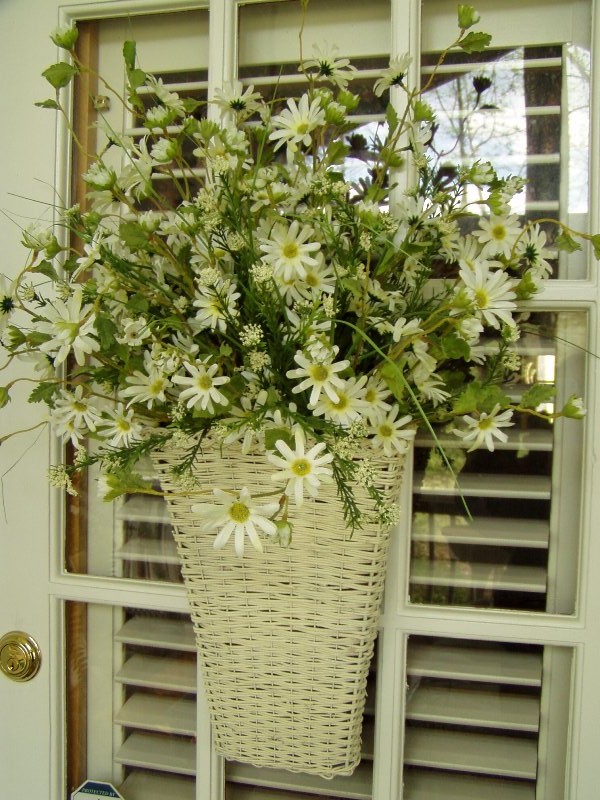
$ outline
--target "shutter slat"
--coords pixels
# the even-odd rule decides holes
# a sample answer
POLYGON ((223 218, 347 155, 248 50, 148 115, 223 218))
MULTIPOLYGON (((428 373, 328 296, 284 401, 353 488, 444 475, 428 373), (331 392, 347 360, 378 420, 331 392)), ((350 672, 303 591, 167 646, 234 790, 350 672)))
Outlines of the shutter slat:
MULTIPOLYGON (((499 450, 526 450, 551 452, 553 445, 553 433, 551 429, 535 429, 523 431, 516 428, 503 429, 508 438, 506 442, 495 442, 495 448, 499 450)), ((437 443, 432 437, 425 434, 418 435, 415 440, 415 447, 432 447, 439 443, 444 449, 457 448, 466 448, 456 436, 440 433, 437 437, 437 443)))
POLYGON ((195 742, 174 736, 169 737, 137 732, 131 734, 119 749, 115 757, 116 762, 125 765, 184 775, 194 776, 196 771, 195 742))
POLYGON ((411 728, 407 730, 405 744, 405 763, 418 766, 516 778, 535 779, 537 767, 537 740, 518 737, 511 737, 488 734, 426 728, 411 728))
POLYGON ((404 785, 403 800, 535 800, 535 786, 529 783, 485 778, 472 775, 466 776, 455 774, 430 772, 421 770, 417 768, 410 768, 404 772, 404 785))
POLYGON ((192 623, 182 619, 173 619, 138 616, 130 618, 115 635, 115 641, 134 645, 195 652, 196 649, 192 623))
POLYGON ((478 517, 469 522, 465 518, 462 524, 458 522, 448 525, 448 515, 425 514, 419 513, 419 525, 413 525, 412 541, 426 542, 441 541, 446 543, 542 549, 548 549, 549 533, 549 524, 545 521, 541 520, 510 518, 490 518, 478 517), (420 519, 426 517, 425 522, 420 519))
POLYGON ((196 794, 194 781, 183 777, 147 773, 135 771, 129 775, 120 788, 120 791, 127 800, 175 800, 195 800, 196 794))
POLYGON ((423 559, 413 559, 411 563, 410 582, 416 585, 447 586, 467 588, 484 588, 503 591, 543 593, 546 591, 546 570, 542 567, 532 567, 519 565, 453 561, 431 561, 423 559))
POLYGON ((407 663, 407 671, 409 675, 442 678, 456 680, 497 683, 502 685, 541 686, 542 664, 541 656, 534 653, 523 653, 497 648, 477 648, 427 645, 412 643, 408 650, 407 663))
MULTIPOLYGON (((512 59, 496 60, 491 62, 492 66, 496 69, 500 69, 517 72, 527 69, 537 69, 541 68, 546 69, 553 67, 558 68, 562 68, 562 57, 553 56, 551 57, 546 57, 526 59, 512 59)), ((489 69, 490 65, 490 61, 474 62, 468 61, 462 64, 454 64, 446 63, 435 67, 437 74, 471 73, 489 69)), ((422 66, 421 71, 423 75, 431 74, 434 70, 434 66, 422 66)))
POLYGON ((137 692, 128 699, 115 716, 115 722, 122 726, 164 733, 194 736, 197 730, 196 719, 196 702, 182 697, 150 694, 142 692, 137 692))
POLYGON ((408 719, 424 722, 428 722, 529 732, 536 733, 539 728, 539 718, 540 708, 538 698, 519 694, 511 694, 495 691, 478 691, 428 685, 419 685, 408 701, 406 715, 408 719))
POLYGON ((286 770, 258 768, 236 762, 230 762, 227 766, 226 778, 229 782, 269 788, 274 788, 291 792, 299 792, 324 795, 328 798, 348 798, 348 800, 371 800, 372 780, 372 765, 368 762, 361 762, 351 776, 336 776, 331 779, 325 779, 318 776, 290 772, 286 770))
POLYGON ((171 539, 146 539, 138 537, 131 537, 116 553, 116 557, 124 561, 142 561, 145 563, 158 563, 175 565, 180 563, 176 548, 175 541, 171 539))
POLYGON ((517 474, 459 473, 458 478, 460 490, 456 485, 451 475, 444 473, 427 474, 422 472, 416 472, 414 480, 414 493, 430 496, 460 496, 461 491, 464 496, 483 497, 550 500, 551 494, 551 477, 544 475, 517 474))
POLYGON ((170 524, 166 503, 163 498, 149 495, 130 495, 123 503, 116 513, 117 519, 134 522, 146 522, 162 524, 170 524))
POLYGON ((197 689, 197 671, 195 661, 163 657, 159 657, 136 653, 127 660, 117 674, 115 680, 126 685, 189 693, 195 693, 197 689))

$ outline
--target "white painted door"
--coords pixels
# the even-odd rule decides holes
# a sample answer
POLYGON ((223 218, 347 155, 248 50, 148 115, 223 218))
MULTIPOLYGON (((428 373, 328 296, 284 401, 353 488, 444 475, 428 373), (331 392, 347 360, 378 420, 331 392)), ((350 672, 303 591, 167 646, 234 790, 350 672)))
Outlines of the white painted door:
MULTIPOLYGON (((563 441, 556 454, 560 476, 552 522, 561 547, 554 547, 552 559, 528 573, 503 569, 486 573, 484 590, 505 605, 495 608, 474 605, 481 561, 458 560, 475 575, 467 589, 441 573, 447 565, 421 559, 423 542, 431 544, 435 535, 415 524, 435 515, 419 507, 413 528, 413 553, 406 540, 398 547, 386 606, 375 764, 367 763, 350 790, 328 783, 327 797, 371 797, 371 776, 376 800, 433 800, 435 796, 590 800, 595 796, 595 721, 600 701, 596 677, 600 667, 600 639, 594 623, 600 606, 598 582, 593 578, 600 562, 599 537, 592 535, 598 512, 594 455, 598 439, 593 413, 586 431, 587 442, 571 470, 572 454, 563 441), (514 730, 507 738, 504 708, 490 739, 480 712, 491 695, 469 691, 465 660, 483 653, 482 666, 504 650, 519 654, 492 674, 502 693, 510 686, 508 673, 517 662, 541 668, 523 672, 517 689, 531 699, 527 681, 555 687, 540 693, 543 722, 535 739, 527 729, 516 752, 530 762, 525 776, 485 772, 485 758, 522 735, 514 730), (479 701, 479 721, 470 718, 469 739, 445 735, 459 731, 460 711, 441 721, 448 696, 427 678, 445 681, 453 692, 479 701), (518 607, 527 575, 527 590, 540 601, 536 607, 518 607), (479 775, 462 756, 469 750, 481 752, 479 775), (445 747, 477 740, 448 754, 445 747), (435 736, 423 735, 431 717, 435 736), (412 681, 409 696, 403 692, 407 676, 412 681), (570 528, 577 508, 582 520, 570 528)), ((122 703, 132 698, 140 635, 148 631, 148 620, 166 619, 175 625, 154 635, 174 671, 184 665, 177 680, 180 694, 194 694, 186 648, 190 648, 183 627, 186 605, 180 588, 169 573, 171 554, 163 552, 159 561, 135 560, 135 537, 118 541, 122 525, 153 518, 153 511, 137 512, 133 504, 118 511, 95 505, 90 525, 99 542, 110 529, 110 547, 91 551, 88 574, 63 574, 58 533, 64 508, 56 495, 51 499, 45 476, 51 446, 45 433, 10 441, 0 447, 3 505, 0 518, 0 631, 24 630, 39 642, 43 668, 31 682, 18 684, 0 676, 0 796, 64 800, 67 786, 63 749, 66 701, 78 696, 64 691, 64 602, 87 612, 89 677, 84 752, 70 740, 67 751, 85 762, 88 778, 130 780, 126 799, 157 796, 145 790, 134 763, 155 757, 151 771, 159 787, 171 781, 160 797, 222 800, 222 765, 213 758, 201 698, 195 712, 187 701, 168 725, 177 731, 173 751, 153 749, 158 717, 148 720, 148 705, 122 703), (142 576, 139 564, 155 564, 142 576), (190 744, 195 729, 199 740, 195 749, 190 744)), ((22 257, 17 228, 34 218, 49 220, 55 174, 55 115, 32 106, 49 95, 39 74, 55 57, 46 34, 59 22, 58 0, 5 0, 0 4, 3 122, 0 125, 1 207, 14 219, 0 218, 1 272, 17 271, 22 257)), ((266 48, 275 63, 289 58, 282 32, 286 29, 285 10, 274 14, 275 5, 243 4, 239 53, 231 36, 234 0, 212 2, 210 35, 202 11, 193 36, 200 52, 211 38, 211 82, 233 74, 237 66, 246 76, 263 60, 266 48)), ((361 21, 357 55, 372 54, 370 43, 383 27, 387 42, 401 50, 416 40, 418 2, 370 3, 312 0, 313 7, 329 8, 316 28, 324 38, 349 35, 353 25, 335 26, 337 7, 349 8, 361 21), (388 17, 396 22, 390 37, 388 17), (324 37, 325 25, 336 29, 324 37)), ((597 276, 551 286, 539 309, 586 314, 592 332, 587 341, 600 353, 596 318, 597 276)), ((262 796, 253 786, 272 786, 270 798, 298 798, 289 776, 259 774, 228 764, 229 798, 262 796)), ((515 26, 505 23, 523 5, 533 10, 523 40, 535 45, 547 43, 537 25, 538 3, 504 0, 495 18, 500 39, 513 40, 515 26)), ((424 49, 436 50, 447 40, 449 8, 447 0, 424 0, 424 49)), ((0 434, 28 425, 27 388, 0 418, 0 434)), ((116 62, 127 23, 117 22, 107 35, 105 57, 116 62)), ((141 2, 87 3, 93 14, 117 14, 119 7, 140 11, 141 2)), ((175 28, 161 23, 166 51, 186 59, 175 28)), ((560 21, 564 3, 544 3, 544 24, 560 21)), ((590 3, 569 3, 569 21, 589 15, 590 3)), ((598 383, 591 366, 586 376, 588 406, 594 409, 594 385, 598 383)), ((200 4, 169 0, 161 5, 171 10, 200 4)), ((416 503, 428 494, 427 486, 417 485, 416 503)), ((133 25, 137 39, 145 25, 133 25)), ((160 7, 157 1, 144 4, 146 9, 160 7)), ((541 116, 540 104, 528 113, 541 116)), ((317 790, 295 783, 304 792, 317 790)), ((201 72, 208 64, 195 60, 201 72)))

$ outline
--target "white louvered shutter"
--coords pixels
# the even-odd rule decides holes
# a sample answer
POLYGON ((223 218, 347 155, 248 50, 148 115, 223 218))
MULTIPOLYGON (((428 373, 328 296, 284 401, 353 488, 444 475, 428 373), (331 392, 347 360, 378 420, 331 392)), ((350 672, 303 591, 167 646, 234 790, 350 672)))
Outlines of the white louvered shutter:
MULTIPOLYGON (((354 775, 327 780, 211 759, 208 725, 197 675, 191 623, 168 602, 162 610, 158 592, 141 607, 90 606, 88 684, 90 761, 120 785, 127 800, 294 800, 346 798, 372 800, 563 800, 567 762, 561 735, 569 720, 574 650, 542 626, 546 614, 569 616, 576 611, 584 426, 540 426, 523 418, 491 459, 479 451, 467 455, 441 430, 438 438, 453 464, 466 459, 457 486, 435 457, 435 441, 423 434, 416 441, 413 484, 405 491, 405 521, 395 544, 382 631, 369 685, 362 761, 354 775), (112 662, 100 671, 93 666, 108 647, 112 662), (461 493, 474 519, 466 518, 461 493)), ((564 215, 579 227, 586 224, 587 163, 586 70, 589 4, 551 2, 534 30, 527 3, 479 4, 484 30, 496 31, 497 49, 489 56, 451 57, 427 98, 439 115, 440 166, 486 159, 531 179, 522 204, 515 211, 528 217, 564 215), (473 113, 473 76, 492 80, 478 104, 488 106, 473 113), (445 152, 455 132, 461 132, 459 154, 445 152), (505 24, 506 6, 514 23, 505 24), (564 6, 572 10, 566 25, 564 6)), ((136 38, 142 68, 160 75, 169 89, 205 99, 208 86, 233 76, 279 98, 298 92, 297 52, 298 2, 214 3, 210 21, 207 10, 101 22, 100 61, 119 70, 122 38, 136 38)), ((166 594, 177 593, 179 569, 165 509, 161 499, 131 495, 112 510, 91 500, 89 573, 163 584, 166 594)), ((304 35, 305 47, 324 40, 335 42, 360 70, 353 88, 370 85, 393 50, 404 51, 418 29, 414 2, 311 0, 304 35)), ((558 291, 531 307, 532 322, 543 326, 543 335, 532 333, 517 344, 522 366, 508 391, 517 399, 535 374, 556 385, 557 401, 585 390, 590 311, 573 289, 566 304, 558 291)), ((423 1, 423 76, 428 76, 432 59, 455 29, 455 3, 423 1)), ((368 139, 385 118, 385 101, 357 108, 358 133, 368 139)), ((586 255, 556 256, 554 282, 586 276, 586 255)), ((358 136, 346 169, 356 179, 367 169, 358 136)), ((142 135, 132 119, 123 120, 131 135, 142 135)))

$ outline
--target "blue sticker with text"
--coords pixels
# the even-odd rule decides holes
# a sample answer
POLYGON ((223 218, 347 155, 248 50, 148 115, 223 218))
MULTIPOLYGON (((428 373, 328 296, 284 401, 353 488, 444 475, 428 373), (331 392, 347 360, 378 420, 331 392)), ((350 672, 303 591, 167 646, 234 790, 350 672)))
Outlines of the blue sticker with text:
POLYGON ((110 784, 105 782, 93 781, 89 780, 84 782, 81 786, 72 793, 71 800, 104 800, 112 798, 116 800, 124 800, 121 794, 110 784))

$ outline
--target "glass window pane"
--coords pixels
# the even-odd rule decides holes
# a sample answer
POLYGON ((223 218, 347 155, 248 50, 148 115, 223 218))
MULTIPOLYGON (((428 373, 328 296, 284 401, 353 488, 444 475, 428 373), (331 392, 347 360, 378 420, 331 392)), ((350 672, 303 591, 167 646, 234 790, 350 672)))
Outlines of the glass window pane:
POLYGON ((67 726, 66 735, 68 795, 86 779, 111 782, 128 800, 146 800, 150 797, 168 797, 172 800, 193 800, 195 796, 197 720, 196 699, 196 659, 194 635, 187 615, 68 602, 65 609, 67 644, 67 726))
MULTIPOLYGON (((512 200, 512 210, 528 221, 543 218, 559 219, 578 230, 588 231, 590 137, 590 88, 589 5, 581 4, 566 24, 565 3, 549 2, 547 20, 536 19, 534 33, 527 23, 534 11, 526 6, 512 10, 515 22, 510 31, 502 18, 504 6, 483 2, 477 6, 482 18, 477 27, 492 34, 492 48, 482 53, 450 52, 432 80, 432 74, 439 55, 434 47, 448 44, 441 38, 442 20, 450 18, 449 7, 435 0, 424 0, 422 76, 427 101, 435 111, 436 121, 431 150, 440 168, 446 170, 478 161, 492 161, 500 176, 516 175, 528 181, 524 190, 512 200)), ((553 250, 552 277, 566 279, 584 278, 588 273, 589 250, 566 255, 556 247, 556 228, 545 226, 549 248, 553 250)))
MULTIPOLYGON (((496 442, 493 454, 482 445, 474 449, 439 429, 437 447, 432 437, 420 436, 416 441, 410 582, 411 603, 573 613, 575 606, 579 534, 581 469, 585 426, 580 420, 560 419, 551 425, 528 414, 516 414, 514 426, 506 429, 507 442, 496 442), (452 467, 452 473, 444 462, 444 455, 452 467)), ((502 389, 517 403, 533 379, 547 383, 556 393, 548 410, 559 410, 571 395, 583 393, 587 324, 585 312, 537 312, 530 315, 531 332, 515 344, 513 377, 502 389)), ((460 415, 448 428, 461 428, 460 415)))
POLYGON ((435 798, 476 798, 480 800, 535 800, 546 785, 551 785, 558 797, 566 775, 566 748, 561 743, 568 720, 572 661, 572 651, 567 648, 469 640, 410 636, 407 650, 407 688, 405 712, 404 771, 404 800, 431 800, 435 798))

